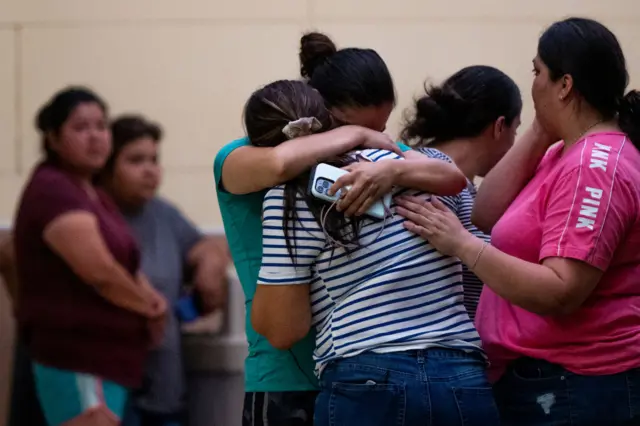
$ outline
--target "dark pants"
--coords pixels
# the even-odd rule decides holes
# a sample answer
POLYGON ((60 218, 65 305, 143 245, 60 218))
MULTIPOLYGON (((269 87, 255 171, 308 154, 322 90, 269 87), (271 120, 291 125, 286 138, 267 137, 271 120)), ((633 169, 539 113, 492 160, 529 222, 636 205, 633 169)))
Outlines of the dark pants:
POLYGON ((245 396, 242 426, 313 426, 314 407, 318 392, 306 391, 304 392, 260 392, 246 393, 245 396))
POLYGON ((429 350, 382 354, 369 353, 332 362, 323 372, 320 381, 321 391, 316 404, 316 426, 497 426, 500 422, 492 391, 485 374, 486 364, 479 354, 471 354, 456 350, 433 349, 429 350))
POLYGON ((504 425, 531 426, 599 426, 640 425, 640 368, 619 374, 604 376, 585 376, 572 373, 560 366, 540 360, 522 358, 512 364, 505 374, 494 387, 496 399, 500 409, 504 425))
POLYGON ((130 396, 122 421, 121 426, 183 426, 187 424, 186 413, 164 414, 153 413, 143 410, 142 410, 135 406, 134 396, 130 396))
POLYGON ((25 347, 24 347, 17 338, 14 358, 12 384, 9 412, 9 417, 8 426, 47 426, 44 416, 41 409, 37 394, 34 380, 31 360, 25 347))

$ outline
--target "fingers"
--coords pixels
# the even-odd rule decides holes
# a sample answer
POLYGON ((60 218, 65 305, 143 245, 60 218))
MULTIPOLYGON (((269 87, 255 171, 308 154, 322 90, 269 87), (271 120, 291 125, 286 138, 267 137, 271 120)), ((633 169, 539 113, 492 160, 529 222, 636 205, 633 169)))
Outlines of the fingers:
POLYGON ((441 201, 440 201, 438 197, 432 197, 431 200, 431 205, 435 207, 437 209, 441 211, 447 212, 450 211, 446 205, 441 201))
POLYGON ((398 205, 404 207, 404 209, 413 212, 423 215, 429 211, 424 207, 428 204, 428 200, 422 199, 417 197, 411 196, 409 197, 404 196, 400 197, 397 197, 396 202, 398 205))
POLYGON ((348 174, 344 175, 337 179, 335 183, 330 187, 327 193, 331 196, 335 195, 338 191, 347 186, 352 185, 356 178, 352 172, 348 174))
POLYGON ((389 146, 389 150, 395 153, 401 157, 404 157, 404 153, 396 143, 392 142, 390 148, 389 146))
POLYGON ((376 195, 372 195, 374 196, 369 196, 362 204, 358 210, 355 214, 356 216, 360 216, 366 213, 369 209, 376 201, 376 200, 380 199, 380 196, 376 195))
POLYGON ((370 196, 372 188, 371 186, 358 185, 356 184, 347 194, 340 202, 337 207, 339 211, 344 211, 345 216, 353 216, 363 205, 370 196), (357 191, 353 191, 354 188, 357 191))
POLYGON ((417 213, 413 211, 400 206, 395 209, 399 215, 412 222, 422 227, 431 228, 435 226, 432 220, 422 214, 417 213))
POLYGON ((418 235, 423 238, 427 239, 433 235, 434 233, 433 231, 427 228, 422 227, 413 223, 408 221, 403 224, 405 228, 406 229, 411 232, 418 235))

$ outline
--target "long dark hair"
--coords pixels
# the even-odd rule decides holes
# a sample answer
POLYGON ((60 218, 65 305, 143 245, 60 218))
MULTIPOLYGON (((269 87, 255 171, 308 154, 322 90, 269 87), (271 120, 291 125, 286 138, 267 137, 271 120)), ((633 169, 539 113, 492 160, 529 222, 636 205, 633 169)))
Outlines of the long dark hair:
POLYGON ((540 37, 538 45, 538 56, 549 69, 551 81, 556 81, 564 75, 570 74, 573 79, 573 87, 588 104, 600 113, 606 121, 617 117, 619 127, 626 133, 636 148, 640 148, 640 93, 633 89, 625 95, 625 91, 629 81, 625 58, 620 45, 615 35, 601 23, 590 19, 573 17, 552 24, 540 37))
POLYGON ((301 76, 313 87, 319 91, 328 107, 375 107, 390 103, 395 105, 395 92, 392 77, 384 61, 377 52, 371 49, 353 48, 346 48, 338 50, 332 40, 324 34, 316 32, 306 33, 301 39, 299 56, 301 76))
MULTIPOLYGON (((306 83, 300 81, 280 80, 267 85, 253 93, 244 107, 244 121, 247 135, 252 145, 260 147, 275 147, 289 139, 282 131, 288 123, 306 117, 315 117, 321 125, 319 132, 330 130, 337 124, 324 104, 324 100, 320 94, 306 83)), ((323 207, 328 208, 327 204, 309 195, 307 189, 311 173, 305 172, 285 184, 284 217, 283 225, 287 249, 295 263, 295 248, 291 240, 295 240, 295 225, 299 220, 296 210, 296 200, 304 200, 316 221, 320 224, 323 207)), ((345 245, 357 243, 361 218, 347 218, 342 214, 332 209, 326 216, 324 229, 333 240, 345 245)), ((349 163, 349 159, 343 158, 332 162, 333 166, 341 167, 349 163)))
POLYGON ((493 67, 476 65, 464 68, 452 75, 440 85, 433 85, 425 88, 425 95, 417 99, 414 108, 406 118, 407 122, 401 136, 402 139, 415 145, 422 146, 444 142, 459 138, 476 137, 500 117, 504 117, 506 126, 510 126, 522 111, 522 101, 519 89, 515 82, 501 71, 493 67))

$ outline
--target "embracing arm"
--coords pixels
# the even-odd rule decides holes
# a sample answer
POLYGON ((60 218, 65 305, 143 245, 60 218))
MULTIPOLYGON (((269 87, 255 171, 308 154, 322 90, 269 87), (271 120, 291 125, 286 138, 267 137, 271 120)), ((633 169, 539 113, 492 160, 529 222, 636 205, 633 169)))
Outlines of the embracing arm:
POLYGON ((472 222, 485 233, 490 234, 493 227, 534 174, 537 167, 549 147, 552 143, 536 121, 532 125, 522 137, 486 176, 479 187, 472 214, 472 222))
MULTIPOLYGON (((467 180, 463 173, 452 163, 437 159, 430 158, 422 154, 415 151, 410 151, 405 153, 406 160, 402 161, 389 162, 388 166, 394 168, 393 177, 394 175, 393 184, 397 186, 424 191, 435 195, 448 196, 455 195, 461 192, 467 186, 467 180)), ((381 163, 382 166, 388 162, 381 163)))
POLYGON ((311 314, 309 288, 309 284, 295 285, 264 285, 258 284, 253 300, 251 314, 251 323, 256 332, 266 337, 270 344, 277 349, 286 350, 302 339, 308 334, 311 327, 311 314))
MULTIPOLYGON (((541 243, 538 256, 539 263, 529 262, 505 253, 474 236, 464 229, 457 218, 438 200, 426 201, 411 196, 399 200, 399 213, 410 220, 404 225, 411 231, 419 234, 430 241, 441 252, 458 257, 491 289, 506 300, 526 310, 542 315, 559 315, 571 313, 583 305, 596 287, 637 217, 638 205, 633 185, 601 171, 590 169, 587 164, 570 170, 555 180, 545 203, 541 225, 541 243), (573 204, 589 197, 609 200, 608 209, 596 209, 585 219, 582 208, 573 204), (609 191, 616 196, 609 196, 609 191)), ((515 228, 512 235, 500 237, 518 239, 515 228)))
POLYGON ((236 149, 227 155, 222 166, 220 183, 225 190, 233 194, 247 194, 276 186, 293 178, 317 164, 352 150, 361 145, 377 148, 381 148, 400 152, 399 148, 385 134, 357 126, 344 126, 339 128, 326 132, 303 137, 283 143, 273 148, 265 147, 243 146, 236 149))
MULTIPOLYGON (((310 289, 314 274, 312 267, 316 258, 325 245, 325 237, 320 227, 305 223, 304 232, 299 228, 289 236, 296 249, 290 254, 286 245, 286 236, 284 232, 284 213, 283 208, 284 200, 282 187, 277 187, 268 192, 263 204, 263 257, 256 290, 252 303, 251 324, 258 333, 266 337, 273 347, 283 350, 287 349, 306 336, 310 330, 312 317, 310 289), (296 242, 297 235, 304 235, 304 239, 296 242)), ((300 197, 296 202, 296 209, 306 208, 306 204, 300 197)))
MULTIPOLYGON (((541 315, 560 315, 572 313, 582 305, 593 291, 602 277, 602 271, 582 261, 566 258, 554 257, 545 259, 541 264, 531 263, 506 254, 487 244, 472 271, 499 296, 528 311, 541 315)), ((469 267, 473 266, 485 242, 474 237, 466 241, 459 252, 460 259, 469 267)))
POLYGON ((100 233, 97 219, 93 214, 86 211, 71 211, 57 217, 46 226, 43 235, 45 241, 50 248, 61 257, 82 280, 95 288, 100 295, 112 303, 123 308, 145 316, 155 316, 154 301, 149 296, 148 292, 119 264, 109 251, 100 233))

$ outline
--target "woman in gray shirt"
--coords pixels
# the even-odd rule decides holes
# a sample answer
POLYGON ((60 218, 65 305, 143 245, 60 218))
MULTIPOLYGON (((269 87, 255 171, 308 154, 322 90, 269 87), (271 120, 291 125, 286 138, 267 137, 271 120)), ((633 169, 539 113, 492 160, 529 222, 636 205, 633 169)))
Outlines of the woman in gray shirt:
MULTIPOLYGON (((229 259, 226 248, 219 241, 203 236, 189 220, 172 204, 156 195, 162 172, 158 160, 158 145, 163 135, 159 126, 139 116, 123 116, 112 122, 113 151, 98 182, 110 194, 131 227, 140 245, 142 257, 141 266, 143 272, 155 288, 163 294, 170 307, 175 307, 180 297, 183 284, 188 281, 193 282, 206 312, 222 308, 226 300, 225 272, 229 259)), ((161 345, 149 355, 143 387, 132 394, 131 407, 123 422, 123 426, 175 426, 183 424, 183 417, 186 389, 182 358, 180 325, 174 309, 169 309, 164 339, 161 345)))

